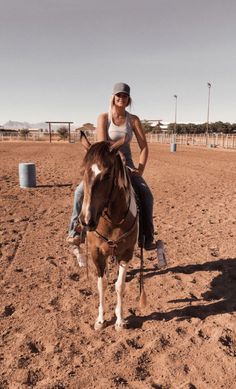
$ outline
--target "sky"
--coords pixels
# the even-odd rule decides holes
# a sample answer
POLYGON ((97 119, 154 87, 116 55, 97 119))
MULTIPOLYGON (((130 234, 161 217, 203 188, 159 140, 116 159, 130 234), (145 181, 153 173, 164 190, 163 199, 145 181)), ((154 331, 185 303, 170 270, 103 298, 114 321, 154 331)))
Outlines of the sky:
POLYGON ((95 124, 99 113, 108 111, 113 85, 117 82, 125 82, 130 85, 133 102, 131 112, 139 116, 141 120, 161 119, 165 122, 173 122, 175 118, 175 95, 177 95, 177 122, 206 122, 208 105, 209 91, 207 84, 211 82, 209 122, 222 121, 236 122, 236 21, 236 0, 72 0, 0 0, 0 126, 9 120, 24 121, 34 123, 48 121, 72 121, 79 125, 88 122, 95 124))

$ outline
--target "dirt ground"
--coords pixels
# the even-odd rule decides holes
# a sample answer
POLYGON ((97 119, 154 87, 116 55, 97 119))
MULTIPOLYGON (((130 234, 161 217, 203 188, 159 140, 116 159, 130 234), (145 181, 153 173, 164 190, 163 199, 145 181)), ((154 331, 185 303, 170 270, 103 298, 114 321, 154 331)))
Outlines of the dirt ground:
MULTIPOLYGON (((178 146, 177 153, 171 153, 168 146, 150 144, 150 157, 144 176, 151 188, 155 198, 154 220, 158 239, 164 240, 168 262, 167 268, 158 271, 155 253, 145 253, 145 286, 148 299, 147 307, 141 311, 138 300, 139 288, 138 284, 139 252, 135 253, 127 275, 125 306, 125 316, 128 321, 128 328, 119 333, 114 330, 114 319, 116 267, 110 266, 110 276, 106 299, 106 313, 107 327, 99 333, 92 328, 97 314, 98 299, 93 268, 89 264, 89 280, 84 268, 80 268, 65 242, 75 187, 80 178, 80 164, 84 153, 80 144, 58 143, 0 143, 0 202, 1 266, 0 320, 1 337, 0 356, 0 389, 20 389, 29 388, 52 389, 108 389, 112 388, 201 389, 236 389, 236 264, 235 241, 236 224, 234 194, 236 178, 236 153, 210 149, 201 149, 188 146, 178 146), (19 188, 18 167, 19 162, 35 162, 37 174, 37 187, 30 189, 19 188)), ((134 158, 137 162, 137 146, 133 144, 134 158)))

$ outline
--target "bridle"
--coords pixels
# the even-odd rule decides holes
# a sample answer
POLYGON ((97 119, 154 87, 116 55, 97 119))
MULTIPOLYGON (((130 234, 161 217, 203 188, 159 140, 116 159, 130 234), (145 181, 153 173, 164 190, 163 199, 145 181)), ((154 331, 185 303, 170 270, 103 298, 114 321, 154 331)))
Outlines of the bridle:
MULTIPOLYGON (((119 236, 116 240, 112 240, 102 234, 96 229, 94 232, 97 236, 105 242, 107 243, 111 250, 111 256, 113 260, 116 260, 116 250, 119 243, 124 239, 131 235, 134 230, 136 227, 136 225, 138 217, 138 212, 137 212, 134 219, 133 223, 128 231, 119 236)), ((103 219, 110 223, 112 223, 111 217, 110 216, 107 211, 111 200, 111 196, 113 191, 115 187, 115 183, 114 170, 113 173, 113 181, 112 183, 110 193, 109 191, 108 201, 104 208, 104 210, 101 216, 103 219)), ((120 227, 126 220, 129 214, 131 205, 131 192, 129 189, 129 195, 128 206, 123 217, 120 222, 116 224, 116 225, 120 227)), ((125 171, 126 177, 130 185, 132 185, 131 184, 126 168, 125 171)))

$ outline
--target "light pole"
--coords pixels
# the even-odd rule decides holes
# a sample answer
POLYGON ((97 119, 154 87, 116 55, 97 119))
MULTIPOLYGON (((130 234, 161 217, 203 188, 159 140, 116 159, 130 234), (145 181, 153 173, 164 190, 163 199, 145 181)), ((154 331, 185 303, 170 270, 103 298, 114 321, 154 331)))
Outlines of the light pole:
POLYGON ((178 96, 176 94, 174 95, 175 101, 175 114, 174 129, 174 133, 176 134, 177 119, 177 100, 178 96))
POLYGON ((207 115, 206 131, 206 133, 208 136, 209 128, 209 121, 210 105, 210 97, 211 83, 208 82, 207 84, 208 88, 208 100, 207 115))

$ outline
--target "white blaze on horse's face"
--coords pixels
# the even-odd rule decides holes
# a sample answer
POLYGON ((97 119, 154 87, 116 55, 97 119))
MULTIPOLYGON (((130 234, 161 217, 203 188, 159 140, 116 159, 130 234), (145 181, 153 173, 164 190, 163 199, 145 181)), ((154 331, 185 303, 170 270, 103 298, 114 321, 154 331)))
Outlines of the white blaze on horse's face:
POLYGON ((93 164, 91 167, 91 170, 94 172, 95 176, 96 177, 99 173, 100 175, 101 171, 98 167, 97 164, 93 164))
MULTIPOLYGON (((90 202, 90 198, 88 198, 86 203, 84 211, 86 225, 89 221, 91 217, 90 202)), ((97 176, 101 173, 101 171, 96 163, 91 166, 91 171, 93 174, 91 178, 91 184, 97 176)), ((91 193, 90 194, 91 196, 91 193)))

